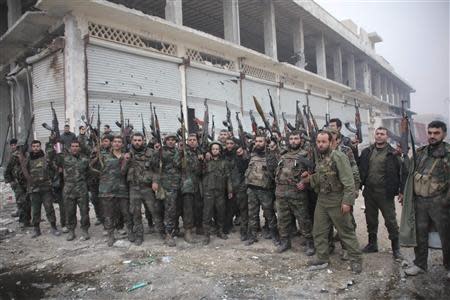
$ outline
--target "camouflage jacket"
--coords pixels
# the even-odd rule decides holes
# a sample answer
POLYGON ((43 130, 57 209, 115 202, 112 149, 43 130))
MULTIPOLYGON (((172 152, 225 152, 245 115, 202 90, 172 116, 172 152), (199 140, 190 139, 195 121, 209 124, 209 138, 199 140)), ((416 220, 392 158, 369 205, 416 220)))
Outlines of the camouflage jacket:
POLYGON ((332 207, 339 206, 343 203, 349 205, 354 205, 355 197, 355 187, 352 170, 347 156, 343 153, 339 151, 333 150, 324 154, 320 154, 315 168, 315 174, 311 175, 310 180, 311 187, 318 193, 318 203, 326 207, 332 207))
POLYGON ((199 149, 192 149, 188 147, 185 152, 186 154, 186 168, 183 172, 181 191, 184 194, 192 193, 196 193, 200 191, 200 186, 199 186, 201 178, 202 170, 202 164, 198 157, 201 153, 199 149))
POLYGON ((162 159, 160 160, 159 155, 155 155, 155 160, 154 158, 155 165, 159 165, 161 161, 161 167, 159 182, 165 190, 179 190, 181 181, 181 163, 180 154, 179 150, 175 148, 171 149, 165 146, 164 146, 162 150, 162 159))
POLYGON ((154 150, 150 148, 145 147, 139 151, 134 148, 132 146, 129 153, 131 158, 126 162, 124 171, 127 176, 127 181, 130 185, 135 186, 151 186, 152 183, 158 181, 158 171, 157 166, 154 162, 154 157, 156 154, 154 150))
POLYGON ((49 158, 42 150, 37 154, 29 153, 25 161, 25 165, 26 171, 29 175, 30 181, 27 182, 27 189, 29 193, 45 191, 50 191, 52 188, 52 179, 56 171, 56 166, 54 161, 49 159, 49 158))
POLYGON ((10 183, 12 188, 15 189, 15 188, 20 186, 22 187, 26 187, 26 180, 23 174, 20 163, 19 156, 20 153, 19 150, 15 150, 17 151, 12 152, 9 160, 5 169, 4 174, 5 181, 6 183, 10 183))
POLYGON ((122 154, 118 159, 112 152, 108 152, 101 156, 102 163, 98 165, 99 179, 99 197, 106 198, 116 197, 119 198, 128 198, 129 196, 128 184, 125 176, 122 171, 122 163, 124 159, 122 154))
POLYGON ((274 186, 274 176, 278 161, 277 160, 276 154, 266 149, 264 152, 260 153, 253 151, 250 156, 250 160, 247 169, 245 173, 245 181, 248 186, 264 189, 272 189, 274 186))
POLYGON ((87 178, 89 170, 89 159, 81 155, 75 156, 71 154, 62 154, 58 154, 57 163, 58 166, 63 168, 64 176, 64 182, 63 193, 70 196, 87 194, 87 178))
POLYGON ((355 183, 356 192, 360 189, 361 183, 360 175, 358 166, 354 156, 353 149, 347 146, 342 143, 340 143, 337 148, 337 150, 338 150, 345 154, 348 158, 349 159, 352 170, 355 183))
POLYGON ((249 160, 248 156, 241 157, 237 156, 236 151, 234 150, 230 152, 224 150, 224 158, 228 163, 228 167, 230 171, 232 185, 235 192, 241 189, 246 189, 245 180, 245 172, 248 166, 249 160))
POLYGON ((314 169, 314 165, 308 158, 308 153, 304 150, 300 148, 296 150, 290 150, 283 154, 279 160, 275 175, 276 189, 276 196, 290 196, 295 197, 296 194, 300 192, 296 189, 296 184, 301 181, 301 174, 305 171, 309 171, 314 169))
POLYGON ((232 193, 233 189, 231 181, 231 175, 228 163, 221 157, 217 159, 213 159, 206 161, 204 161, 203 166, 203 192, 212 191, 223 191, 225 196, 225 193, 232 193))

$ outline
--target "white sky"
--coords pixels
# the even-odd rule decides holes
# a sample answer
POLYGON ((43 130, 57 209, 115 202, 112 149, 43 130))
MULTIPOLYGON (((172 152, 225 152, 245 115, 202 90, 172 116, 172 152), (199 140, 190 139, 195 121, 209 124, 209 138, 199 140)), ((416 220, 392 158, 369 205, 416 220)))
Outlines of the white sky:
POLYGON ((450 0, 380 0, 376 1, 370 0, 314 0, 339 20, 351 18, 359 27, 363 27, 368 32, 376 31, 384 41, 376 45, 376 51, 389 61, 399 75, 406 80, 415 88, 416 92, 411 95, 412 103, 412 109, 418 113, 438 113, 445 116, 449 113, 450 80, 449 75, 450 64, 449 59, 450 54, 449 39, 450 34, 449 23, 450 10, 449 5, 450 0))

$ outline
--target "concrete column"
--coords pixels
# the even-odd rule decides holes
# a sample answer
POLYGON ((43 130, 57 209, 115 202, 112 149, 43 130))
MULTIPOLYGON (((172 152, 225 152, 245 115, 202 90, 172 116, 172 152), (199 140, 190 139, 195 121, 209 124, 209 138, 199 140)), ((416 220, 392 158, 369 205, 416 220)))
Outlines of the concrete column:
POLYGON ((86 115, 87 109, 86 72, 86 66, 85 43, 84 37, 88 32, 88 25, 86 20, 68 13, 64 18, 65 32, 64 65, 65 95, 66 119, 72 130, 75 130, 76 126, 78 126, 82 115, 86 115))
POLYGON ((182 25, 183 23, 182 2, 182 0, 166 0, 165 11, 165 19, 174 23, 178 25, 182 25))
POLYGON ((349 85, 350 88, 355 89, 356 89, 356 79, 355 62, 355 58, 353 54, 349 54, 347 58, 347 70, 349 85))
POLYGON ((7 0, 8 14, 8 28, 11 28, 20 17, 21 17, 22 13, 22 5, 20 0, 7 0))
POLYGON ((394 104, 394 102, 395 104, 394 99, 393 84, 391 80, 387 79, 388 83, 386 84, 388 84, 388 88, 389 102, 390 104, 394 104))
POLYGON ((239 8, 239 0, 223 0, 223 8, 224 30, 224 36, 225 40, 232 42, 236 44, 240 45, 240 31, 239 8))
POLYGON ((367 61, 365 61, 362 63, 363 69, 363 74, 364 92, 369 95, 373 94, 372 93, 371 84, 371 74, 370 67, 367 61))
POLYGON ((297 59, 296 66, 304 69, 306 65, 304 47, 304 36, 303 21, 300 17, 294 22, 293 27, 293 46, 294 54, 296 55, 297 59))
POLYGON ((317 68, 317 74, 325 78, 327 77, 326 62, 325 41, 323 33, 321 33, 321 35, 316 38, 315 43, 316 62, 317 68))
POLYGON ((395 85, 394 88, 395 101, 396 105, 401 106, 401 101, 400 96, 399 89, 397 85, 395 85))
POLYGON ((389 102, 388 90, 386 77, 380 75, 381 86, 382 92, 383 101, 388 102, 389 102))
POLYGON ((373 79, 374 89, 375 96, 381 99, 381 82, 380 73, 378 72, 376 72, 373 79))
POLYGON ((274 4, 273 0, 264 0, 263 4, 264 18, 264 38, 265 54, 271 57, 276 60, 278 59, 277 54, 276 26, 275 15, 275 11, 274 4))
POLYGON ((333 50, 333 63, 334 77, 334 81, 341 83, 343 83, 343 79, 342 62, 342 51, 340 46, 338 46, 334 49, 333 50))

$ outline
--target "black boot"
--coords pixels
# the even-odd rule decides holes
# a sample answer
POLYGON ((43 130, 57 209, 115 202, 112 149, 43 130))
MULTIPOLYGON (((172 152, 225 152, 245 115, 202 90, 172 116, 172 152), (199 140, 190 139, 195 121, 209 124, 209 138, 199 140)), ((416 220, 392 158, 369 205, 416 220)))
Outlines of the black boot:
POLYGON ((281 253, 291 248, 291 243, 289 239, 285 238, 281 239, 279 244, 276 250, 277 253, 281 253))
POLYGON ((210 234, 208 231, 206 234, 205 232, 204 240, 203 238, 202 244, 206 246, 207 245, 210 243, 210 234))
POLYGON ((36 238, 41 235, 41 231, 39 225, 38 226, 34 226, 34 231, 32 236, 30 237, 32 238, 36 238))
POLYGON ((115 241, 114 230, 112 230, 108 232, 108 238, 107 243, 108 247, 112 247, 115 241))
POLYGON ((278 232, 277 228, 272 228, 271 230, 270 228, 270 233, 272 241, 274 244, 274 245, 278 246, 280 243, 279 235, 278 232))
POLYGON ((55 236, 60 236, 61 232, 58 230, 55 222, 52 222, 51 225, 51 233, 55 236))
POLYGON ((307 239, 306 241, 305 250, 305 254, 308 256, 313 256, 315 254, 315 250, 314 243, 312 239, 307 239))
POLYGON ((252 245, 253 243, 257 242, 257 240, 256 236, 253 232, 249 232, 248 234, 248 238, 245 242, 245 245, 248 246, 252 245))
POLYGON ((240 231, 240 240, 242 241, 246 241, 248 239, 247 230, 243 228, 241 228, 240 231))
POLYGON ((391 241, 392 250, 394 259, 399 259, 399 260, 403 259, 403 256, 400 251, 399 239, 397 238, 391 241))
POLYGON ((75 233, 73 229, 71 229, 71 231, 70 229, 66 238, 67 241, 71 241, 75 239, 75 233))
POLYGON ((362 249, 362 252, 367 253, 373 253, 378 252, 377 237, 377 235, 375 234, 369 234, 368 244, 362 249))

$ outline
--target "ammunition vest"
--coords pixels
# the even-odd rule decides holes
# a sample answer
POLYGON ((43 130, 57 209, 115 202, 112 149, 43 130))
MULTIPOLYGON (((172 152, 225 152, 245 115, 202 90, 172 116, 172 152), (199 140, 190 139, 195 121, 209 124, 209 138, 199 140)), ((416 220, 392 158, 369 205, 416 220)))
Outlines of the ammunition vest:
POLYGON ((339 179, 338 170, 335 162, 333 159, 334 151, 330 154, 319 160, 315 171, 319 174, 319 189, 320 187, 319 193, 326 194, 338 192, 343 192, 343 186, 339 179))
POLYGON ((153 155, 153 150, 148 148, 143 151, 138 152, 132 149, 130 153, 131 157, 129 162, 129 166, 127 174, 127 181, 132 185, 151 185, 154 172, 152 168, 151 162, 153 155))
POLYGON ((250 159, 248 167, 245 173, 246 183, 248 185, 268 189, 272 187, 272 181, 271 177, 269 173, 267 161, 266 156, 262 156, 255 154, 257 153, 252 153, 250 159))
POLYGON ((41 157, 36 159, 29 159, 28 161, 29 173, 32 179, 31 187, 32 191, 51 189, 51 179, 50 175, 49 168, 46 156, 41 157))
POLYGON ((285 185, 296 185, 301 179, 301 173, 307 170, 307 168, 304 163, 299 159, 302 157, 306 157, 307 153, 300 150, 290 151, 284 154, 281 158, 278 164, 276 171, 275 180, 276 184, 285 185))

